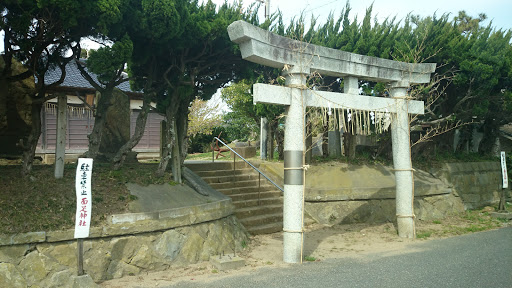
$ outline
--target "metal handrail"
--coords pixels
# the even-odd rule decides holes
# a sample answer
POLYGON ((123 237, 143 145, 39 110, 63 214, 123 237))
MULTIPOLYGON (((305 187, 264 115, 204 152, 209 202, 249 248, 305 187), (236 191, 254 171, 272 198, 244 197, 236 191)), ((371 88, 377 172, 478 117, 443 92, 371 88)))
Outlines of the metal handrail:
MULTIPOLYGON (((283 188, 282 188, 271 180, 266 175, 240 155, 225 143, 217 137, 214 137, 214 140, 216 140, 223 144, 225 146, 232 152, 237 156, 239 157, 249 165, 261 175, 264 177, 277 188, 281 191, 284 192, 283 188)), ((212 153, 213 155, 215 151, 212 148, 212 153)), ((215 157, 212 157, 212 161, 213 159, 215 157)), ((235 170, 235 165, 233 165, 234 167, 235 170)), ((236 158, 235 156, 234 159, 236 158)))

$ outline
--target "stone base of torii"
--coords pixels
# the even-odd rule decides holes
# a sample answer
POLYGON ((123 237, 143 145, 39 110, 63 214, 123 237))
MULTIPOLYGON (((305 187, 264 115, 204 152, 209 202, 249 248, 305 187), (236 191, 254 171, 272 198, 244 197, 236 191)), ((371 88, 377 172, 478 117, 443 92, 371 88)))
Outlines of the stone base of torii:
POLYGON ((431 73, 435 71, 435 63, 420 64, 406 63, 355 54, 314 45, 279 36, 242 21, 236 21, 228 27, 229 38, 240 45, 243 59, 267 66, 282 69, 286 87, 261 84, 254 84, 254 103, 286 105, 286 114, 284 155, 283 260, 288 263, 302 263, 304 235, 304 204, 305 170, 304 162, 305 140, 305 125, 306 107, 320 107, 337 109, 351 109, 357 111, 370 111, 393 114, 391 125, 394 170, 396 175, 396 210, 399 237, 415 238, 415 230, 413 208, 413 171, 411 163, 410 152, 409 114, 424 114, 423 102, 407 99, 407 89, 412 84, 429 82, 431 73), (306 86, 306 80, 312 72, 326 75, 344 78, 344 93, 337 93, 309 90, 306 86), (390 98, 363 96, 359 95, 358 78, 388 83, 390 98))

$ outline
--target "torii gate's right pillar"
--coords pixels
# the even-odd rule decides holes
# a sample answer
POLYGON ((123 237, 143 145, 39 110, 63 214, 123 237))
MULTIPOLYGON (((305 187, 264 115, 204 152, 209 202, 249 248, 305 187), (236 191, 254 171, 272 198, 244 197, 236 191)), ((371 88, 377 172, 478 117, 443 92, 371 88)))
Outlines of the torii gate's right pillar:
POLYGON ((407 88, 402 86, 409 86, 404 84, 395 84, 390 87, 390 94, 392 98, 396 99, 396 116, 392 118, 391 126, 392 140, 393 163, 395 172, 396 186, 396 212, 398 233, 400 237, 407 238, 415 238, 415 228, 413 208, 413 194, 414 192, 413 173, 411 161, 410 138, 410 128, 408 112, 407 95, 407 88))

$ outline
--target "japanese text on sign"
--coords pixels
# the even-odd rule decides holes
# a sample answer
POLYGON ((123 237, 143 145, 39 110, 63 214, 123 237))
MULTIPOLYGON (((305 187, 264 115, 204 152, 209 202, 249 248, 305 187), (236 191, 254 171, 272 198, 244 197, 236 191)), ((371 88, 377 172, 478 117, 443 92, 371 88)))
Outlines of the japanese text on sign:
POLYGON ((74 238, 87 238, 89 235, 90 224, 92 203, 91 202, 91 187, 92 169, 93 159, 87 158, 79 158, 77 167, 76 176, 76 187, 77 205, 76 214, 75 229, 74 238))

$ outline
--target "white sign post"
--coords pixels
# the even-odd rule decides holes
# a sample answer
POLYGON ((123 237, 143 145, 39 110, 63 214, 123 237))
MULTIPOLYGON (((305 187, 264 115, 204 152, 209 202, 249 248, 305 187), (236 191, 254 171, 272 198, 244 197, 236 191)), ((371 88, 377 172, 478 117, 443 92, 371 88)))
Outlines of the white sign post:
POLYGON ((501 153, 501 160, 502 178, 503 183, 502 188, 504 189, 508 188, 508 178, 506 162, 505 152, 503 150, 501 153))
POLYGON ((79 158, 78 161, 76 175, 76 193, 77 203, 74 238, 77 238, 78 254, 78 276, 84 275, 83 268, 83 238, 87 238, 89 236, 91 213, 92 206, 91 195, 92 194, 91 187, 92 170, 93 164, 93 159, 89 158, 79 158))
POLYGON ((508 176, 506 162, 506 156, 504 151, 502 151, 501 154, 501 161, 502 181, 502 187, 500 195, 500 199, 498 209, 500 211, 505 211, 506 209, 506 204, 505 206, 506 200, 505 193, 505 189, 508 188, 508 176))

